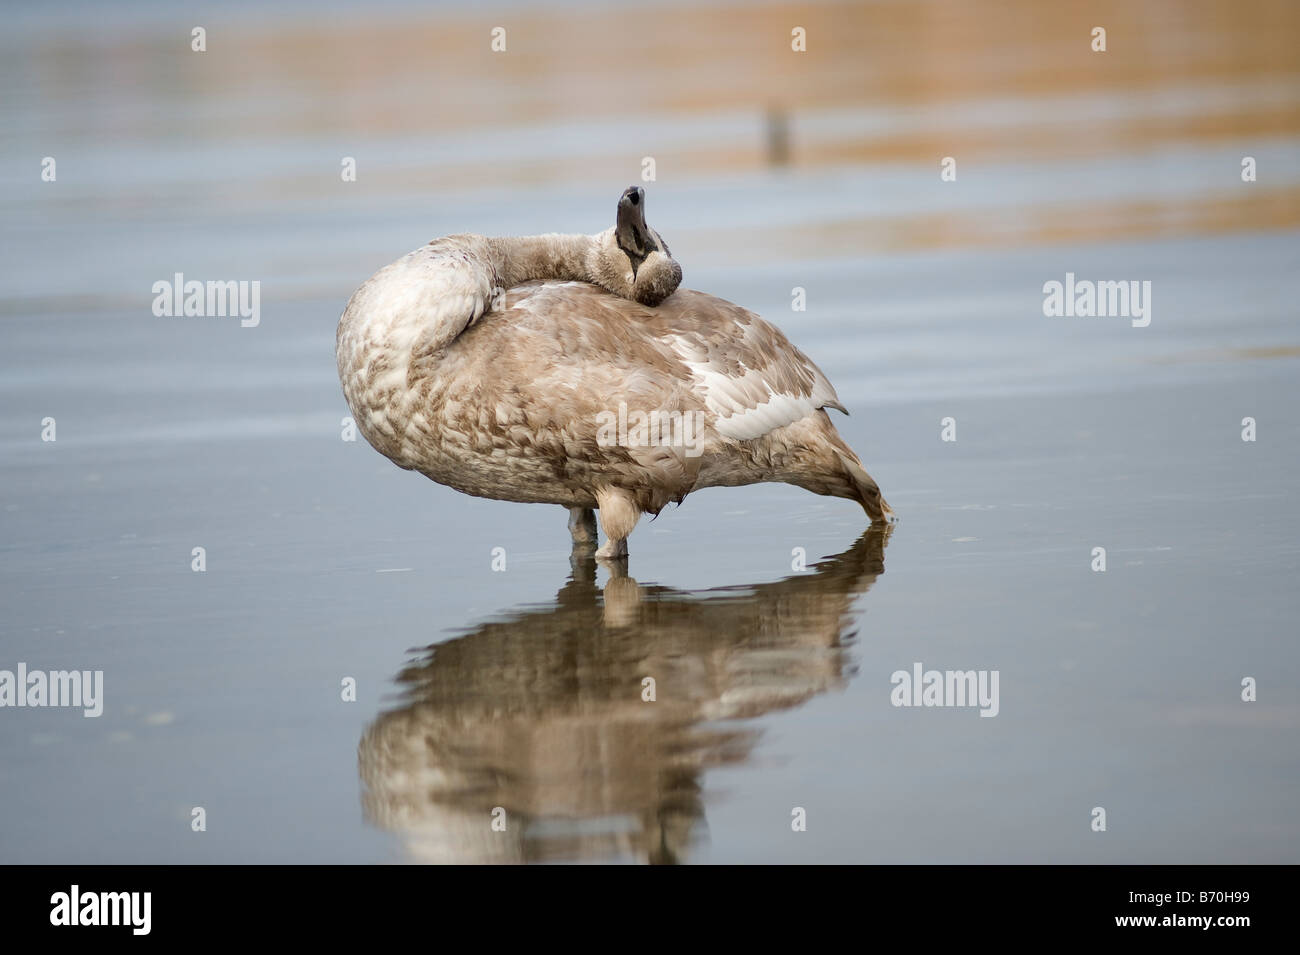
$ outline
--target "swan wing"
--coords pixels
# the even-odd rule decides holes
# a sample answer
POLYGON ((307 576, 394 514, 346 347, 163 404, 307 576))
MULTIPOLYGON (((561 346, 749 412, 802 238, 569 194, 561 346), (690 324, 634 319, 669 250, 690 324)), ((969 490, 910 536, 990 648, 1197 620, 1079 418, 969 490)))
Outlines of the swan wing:
POLYGON ((415 356, 411 366, 413 379, 440 382, 420 408, 419 421, 437 422, 435 442, 473 456, 477 476, 499 468, 502 484, 521 482, 530 474, 568 486, 589 487, 611 484, 634 490, 643 509, 655 513, 669 500, 678 500, 696 486, 703 463, 727 446, 754 440, 840 403, 823 373, 775 327, 743 308, 701 292, 679 291, 655 308, 646 307, 582 282, 547 282, 518 285, 505 295, 501 309, 491 311, 444 351, 415 356), (656 439, 637 440, 638 423, 658 411, 660 417, 656 439), (683 430, 665 435, 664 412, 683 430))
POLYGON ((506 299, 510 307, 503 317, 517 330, 519 349, 535 357, 526 379, 563 405, 571 398, 591 410, 612 410, 624 402, 630 409, 703 410, 720 437, 736 441, 750 441, 830 407, 845 411, 826 375, 775 326, 740 306, 701 292, 681 290, 653 309, 620 299, 582 282, 521 286, 506 299))
POLYGON ((696 322, 685 321, 668 339, 675 353, 691 373, 696 388, 709 411, 716 416, 714 424, 720 435, 740 442, 755 439, 828 407, 847 413, 825 374, 776 327, 750 311, 723 300, 699 293, 687 293, 680 306, 685 314, 695 316, 696 322))

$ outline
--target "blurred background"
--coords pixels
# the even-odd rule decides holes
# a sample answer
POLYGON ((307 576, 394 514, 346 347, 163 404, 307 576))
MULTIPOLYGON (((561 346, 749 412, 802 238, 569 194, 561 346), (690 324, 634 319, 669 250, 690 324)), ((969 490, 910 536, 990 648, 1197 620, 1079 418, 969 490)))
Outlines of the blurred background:
POLYGON ((1300 255, 1300 9, 1288 0, 693 3, 152 3, 9 5, 0 42, 0 186, 5 238, 0 284, 0 666, 104 668, 107 712, 0 710, 0 859, 7 861, 470 861, 1295 862, 1300 660, 1294 641, 1300 512, 1294 502, 1300 343, 1294 287, 1300 255), (866 539, 856 507, 782 486, 705 491, 636 532, 629 579, 570 566, 561 510, 468 499, 393 467, 364 444, 341 441, 333 327, 351 291, 379 267, 437 235, 602 231, 620 190, 645 184, 649 219, 684 265, 685 283, 761 312, 822 366, 853 415, 836 421, 903 519, 889 540, 866 539), (890 707, 889 673, 912 665, 1001 669, 1000 717, 890 707), (1152 321, 1043 317, 1043 283, 1078 278, 1152 282, 1152 321), (180 271, 187 279, 261 282, 261 320, 154 317, 152 284, 180 271), (667 675, 653 716, 635 698, 648 663, 667 675), (481 826, 498 805, 517 822, 506 840, 481 826), (794 549, 837 558, 817 571, 793 566, 794 549), (1242 677, 1267 677, 1256 704, 1239 701, 1242 677), (1092 807, 1108 807, 1110 831, 1089 830, 1092 807), (1094 546, 1109 548, 1107 573, 1089 569, 1094 546), (207 808, 209 832, 191 832, 192 807, 207 808), (809 810, 808 832, 790 831, 794 806, 809 810), (959 440, 940 442, 940 419, 952 416, 959 440), (1243 417, 1258 419, 1258 441, 1241 441, 1243 417), (190 571, 194 546, 206 547, 208 571, 190 571), (505 574, 491 571, 492 547, 509 555, 505 574))

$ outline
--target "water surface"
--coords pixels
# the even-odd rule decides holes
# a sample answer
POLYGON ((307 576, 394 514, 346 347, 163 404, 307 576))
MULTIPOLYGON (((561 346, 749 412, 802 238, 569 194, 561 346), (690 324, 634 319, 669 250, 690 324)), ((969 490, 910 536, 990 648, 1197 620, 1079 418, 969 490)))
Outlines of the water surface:
POLYGON ((18 16, 2 43, 5 267, 0 272, 0 667, 103 669, 106 711, 0 709, 0 858, 7 862, 464 861, 1295 862, 1300 854, 1300 653, 1295 645, 1300 516, 1296 503, 1300 341, 1293 285, 1300 262, 1300 100, 1291 5, 1206 3, 1013 7, 984 19, 940 3, 809 6, 809 59, 790 61, 783 8, 694 6, 648 20, 589 10, 561 19, 525 4, 475 13, 394 3, 372 16, 236 5, 205 13, 210 51, 188 52, 189 16, 151 4, 18 16), (835 420, 903 519, 890 535, 865 530, 860 507, 780 486, 706 490, 637 529, 627 572, 571 561, 562 509, 474 500, 397 469, 363 443, 340 440, 345 407, 334 372, 333 327, 351 289, 382 264, 438 234, 600 230, 648 153, 659 160, 648 213, 685 265, 687 283, 764 313, 823 367, 853 415, 835 420), (154 317, 151 284, 175 274, 262 282, 262 323, 154 317), (1045 318, 1042 286, 1065 276, 1152 282, 1153 320, 1045 318), (1000 671, 999 711, 891 706, 892 673, 924 667, 1000 671), (789 114, 791 163, 772 167, 763 144, 772 109, 789 114), (1097 15, 1113 26, 1106 58, 1075 46, 1097 15), (512 30, 510 59, 491 60, 485 36, 498 20, 512 30), (591 82, 636 53, 641 67, 621 85, 591 82), (359 159, 355 184, 338 177, 343 156, 359 159), (38 179, 45 155, 58 158, 57 182, 38 179), (943 155, 958 159, 956 182, 938 178, 943 155), (1258 702, 1240 701, 1244 677, 1258 680, 1258 702), (1096 806, 1108 810, 1105 834, 1089 827, 1096 806), (191 831, 193 807, 206 809, 207 832, 191 831))

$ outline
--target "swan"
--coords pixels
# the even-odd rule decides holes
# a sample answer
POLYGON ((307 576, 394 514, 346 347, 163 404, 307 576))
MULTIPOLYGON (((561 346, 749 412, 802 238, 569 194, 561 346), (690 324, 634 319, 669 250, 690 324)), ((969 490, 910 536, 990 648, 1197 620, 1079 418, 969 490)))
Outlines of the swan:
POLYGON ((353 293, 337 325, 337 363, 344 396, 363 437, 397 465, 467 494, 500 500, 561 505, 569 510, 569 528, 575 547, 597 543, 594 508, 606 537, 596 557, 625 558, 628 537, 644 512, 654 515, 698 488, 780 482, 859 502, 873 524, 895 519, 876 482, 832 424, 826 409, 847 412, 823 372, 776 327, 747 309, 699 291, 678 288, 682 272, 660 235, 645 224, 643 189, 631 186, 619 199, 615 226, 599 234, 491 238, 468 234, 438 238, 381 269, 353 293))

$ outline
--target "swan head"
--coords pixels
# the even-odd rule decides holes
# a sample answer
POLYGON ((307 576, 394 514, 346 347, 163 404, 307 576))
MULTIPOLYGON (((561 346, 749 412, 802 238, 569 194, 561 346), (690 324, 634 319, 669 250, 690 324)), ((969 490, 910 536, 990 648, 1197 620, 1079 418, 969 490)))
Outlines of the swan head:
POLYGON ((631 186, 623 192, 618 203, 616 225, 598 236, 590 269, 600 285, 615 294, 650 306, 657 305, 674 292, 681 283, 682 271, 663 239, 645 221, 645 192, 640 186, 631 186))

